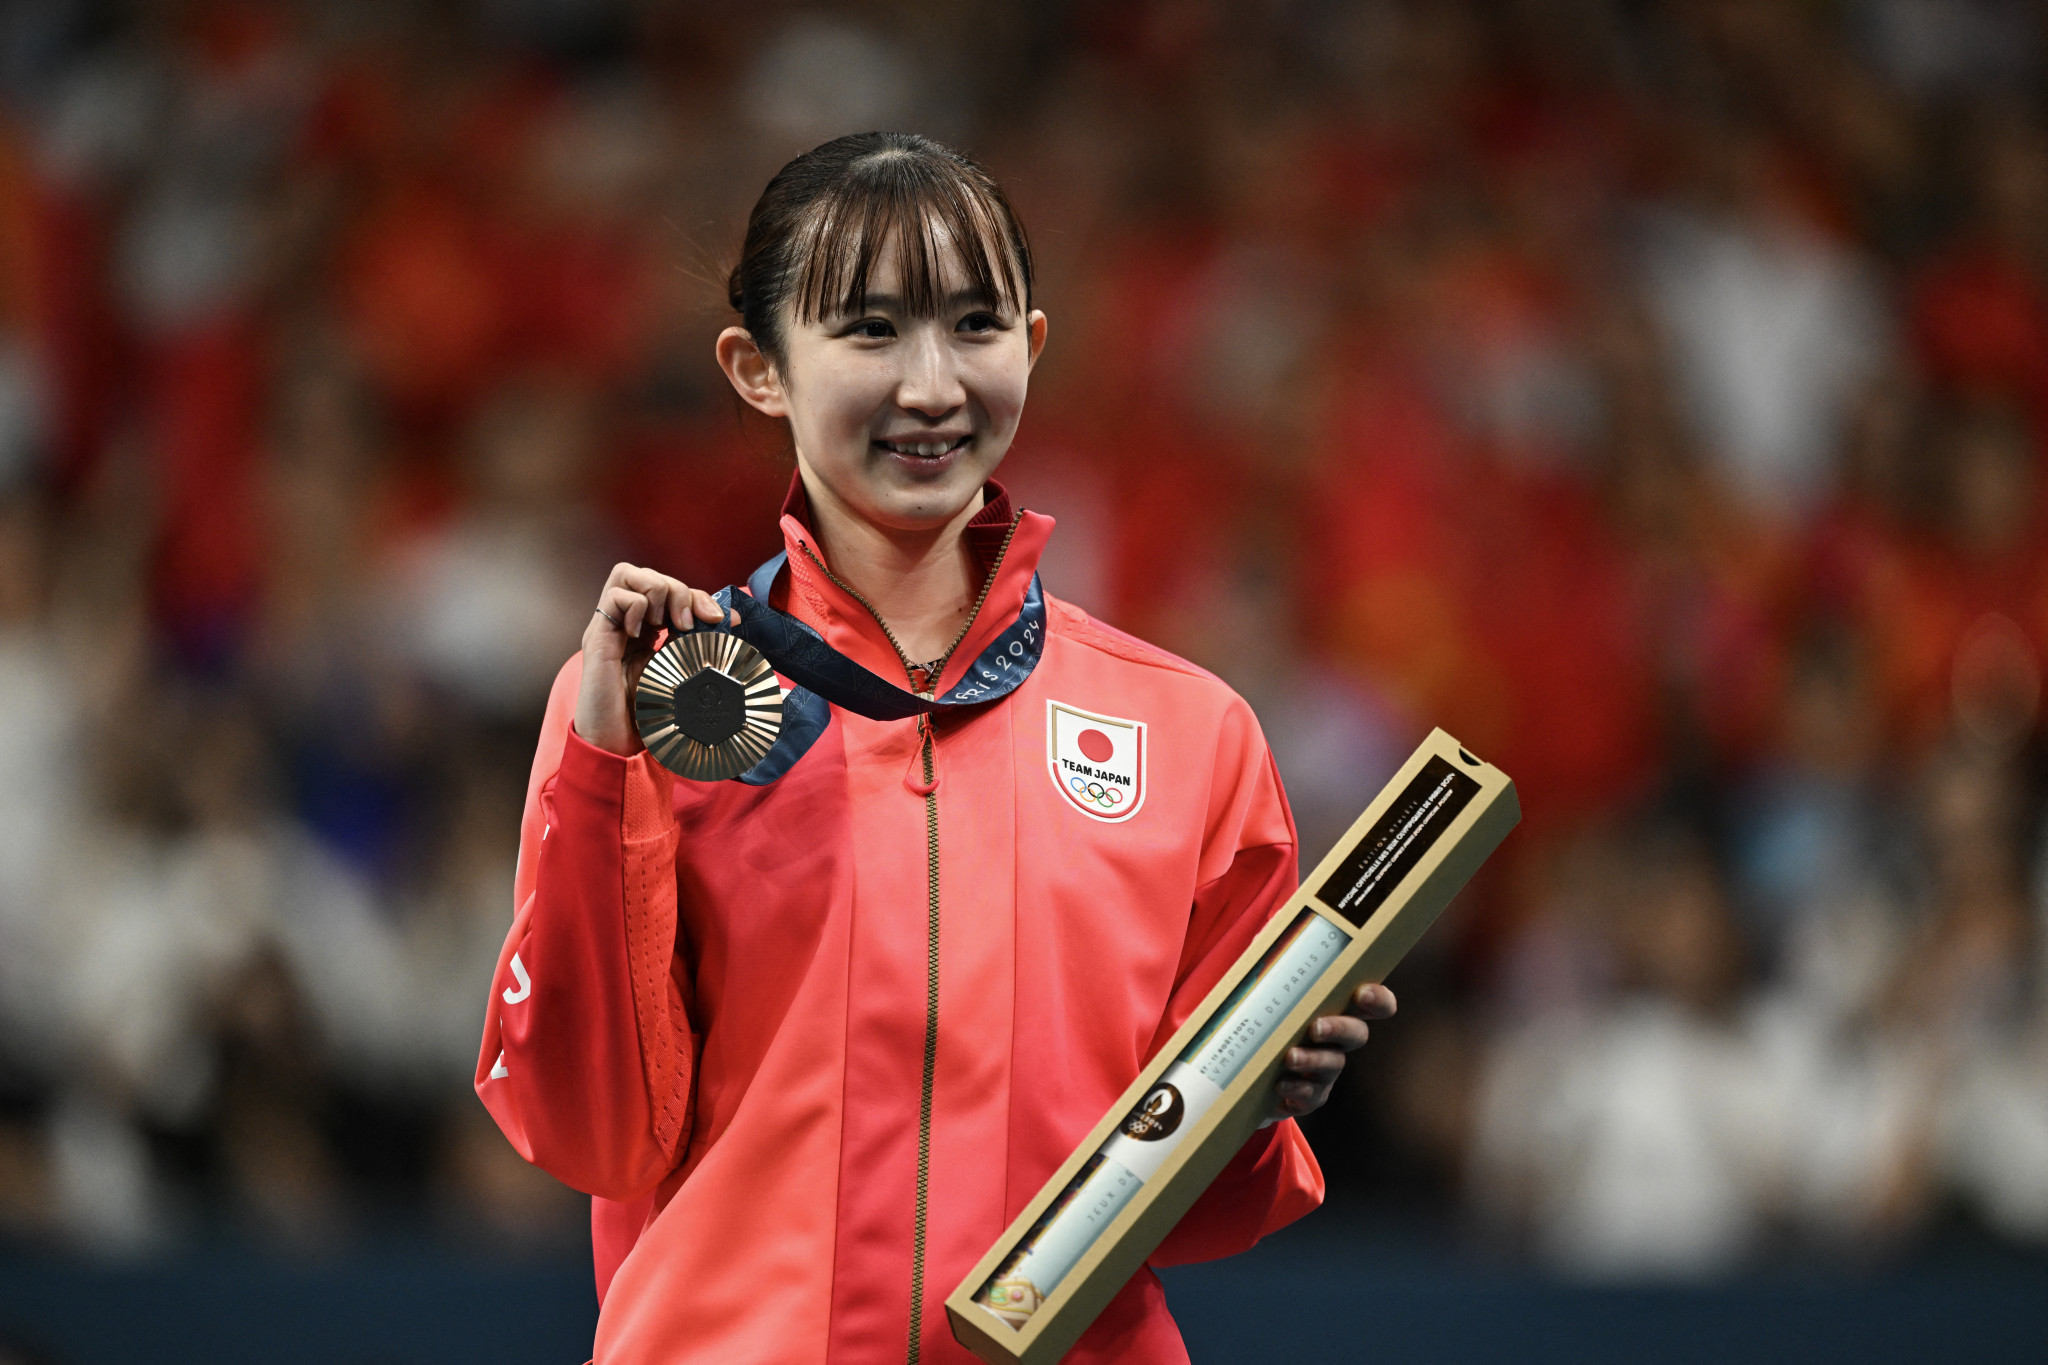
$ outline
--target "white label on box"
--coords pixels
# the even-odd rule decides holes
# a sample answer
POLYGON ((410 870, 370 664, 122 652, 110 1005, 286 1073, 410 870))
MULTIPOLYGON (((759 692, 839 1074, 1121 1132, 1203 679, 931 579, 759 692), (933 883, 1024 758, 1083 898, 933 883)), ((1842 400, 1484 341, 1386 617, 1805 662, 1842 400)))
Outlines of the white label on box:
POLYGON ((1244 985, 1218 1013, 1216 1022, 1195 1039, 1181 1059, 1195 1067, 1219 1091, 1228 1087, 1274 1027, 1286 1018, 1301 998, 1312 990, 1351 939, 1341 928, 1311 911, 1303 911, 1303 920, 1275 945, 1278 952, 1265 969, 1251 974, 1244 985))

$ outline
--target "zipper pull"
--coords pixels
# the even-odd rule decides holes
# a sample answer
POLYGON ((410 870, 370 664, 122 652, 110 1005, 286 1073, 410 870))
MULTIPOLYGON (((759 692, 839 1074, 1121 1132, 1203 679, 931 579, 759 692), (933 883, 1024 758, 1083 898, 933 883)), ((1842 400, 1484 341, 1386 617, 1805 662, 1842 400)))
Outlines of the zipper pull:
POLYGON ((918 732, 921 742, 913 751, 904 776, 904 784, 913 794, 923 797, 931 795, 940 786, 935 728, 928 714, 918 716, 918 732), (928 750, 930 755, 932 777, 929 782, 924 780, 924 759, 928 750))

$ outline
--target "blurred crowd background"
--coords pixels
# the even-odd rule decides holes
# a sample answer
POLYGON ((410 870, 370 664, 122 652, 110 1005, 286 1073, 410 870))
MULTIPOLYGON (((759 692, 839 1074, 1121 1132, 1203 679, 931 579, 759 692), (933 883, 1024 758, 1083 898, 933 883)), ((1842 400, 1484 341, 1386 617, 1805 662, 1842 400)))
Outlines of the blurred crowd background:
POLYGON ((768 555, 791 462, 779 431, 742 415, 710 359, 745 211, 779 164, 840 132, 908 127, 972 150, 1003 179, 1032 232, 1052 335, 1005 479, 1018 501, 1058 517, 1048 588, 1223 675, 1267 725, 1313 862, 1432 724, 1516 777, 1527 821, 1395 981, 1405 1002, 1310 1129, 1345 1217, 1590 1277, 1704 1277, 1778 1261, 1887 1262, 1956 1236, 2018 1248, 2048 1244, 2048 830, 2041 697, 2048 638, 2048 6, 2004 0, 1188 0, 688 6, 642 0, 20 1, 0 6, 0 1243, 96 1253, 164 1253, 221 1239, 310 1255, 398 1233, 506 1252, 573 1253, 587 1235, 584 1202, 521 1164, 470 1093, 484 994, 510 907, 517 815, 546 690, 616 558, 717 587, 768 555))

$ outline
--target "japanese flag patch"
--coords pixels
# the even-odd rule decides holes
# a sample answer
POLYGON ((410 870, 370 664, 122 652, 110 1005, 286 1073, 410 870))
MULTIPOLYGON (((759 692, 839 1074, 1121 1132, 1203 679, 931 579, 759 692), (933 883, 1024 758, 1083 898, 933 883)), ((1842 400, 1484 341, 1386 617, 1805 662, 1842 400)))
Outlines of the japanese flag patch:
POLYGON ((1111 823, 1127 820, 1137 813, 1145 797, 1146 723, 1087 712, 1056 701, 1048 701, 1047 730, 1047 761, 1052 781, 1071 806, 1093 819, 1111 823))

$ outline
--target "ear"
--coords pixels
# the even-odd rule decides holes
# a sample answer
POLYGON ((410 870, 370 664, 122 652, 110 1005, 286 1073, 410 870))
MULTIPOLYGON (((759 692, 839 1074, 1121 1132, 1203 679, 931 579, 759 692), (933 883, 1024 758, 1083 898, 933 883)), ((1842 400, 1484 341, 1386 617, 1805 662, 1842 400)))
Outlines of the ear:
POLYGON ((762 353, 747 330, 740 327, 728 327, 721 332, 714 346, 717 361, 735 390, 747 403, 768 416, 781 418, 787 416, 786 396, 780 376, 771 360, 762 353))
POLYGON ((1034 309, 1027 316, 1027 330, 1029 353, 1028 367, 1035 367, 1047 339, 1047 317, 1043 311, 1034 309))

